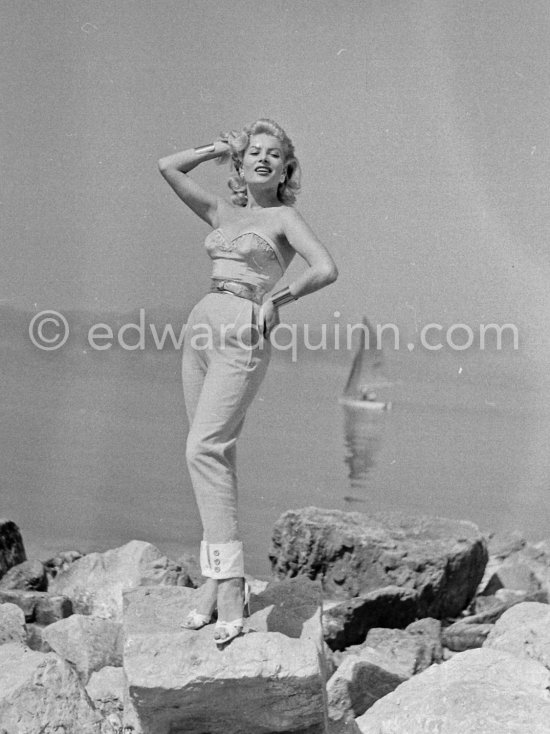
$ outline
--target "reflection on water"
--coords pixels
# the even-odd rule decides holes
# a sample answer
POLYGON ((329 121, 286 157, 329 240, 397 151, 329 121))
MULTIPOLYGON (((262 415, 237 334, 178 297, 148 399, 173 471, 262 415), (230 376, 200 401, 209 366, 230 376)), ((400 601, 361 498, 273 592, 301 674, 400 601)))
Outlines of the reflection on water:
POLYGON ((365 490, 368 485, 368 475, 376 465, 376 461, 383 439, 389 417, 388 413, 381 411, 372 411, 361 408, 344 405, 344 430, 345 462, 348 468, 348 475, 352 492, 343 498, 348 502, 363 502, 367 500, 365 490))

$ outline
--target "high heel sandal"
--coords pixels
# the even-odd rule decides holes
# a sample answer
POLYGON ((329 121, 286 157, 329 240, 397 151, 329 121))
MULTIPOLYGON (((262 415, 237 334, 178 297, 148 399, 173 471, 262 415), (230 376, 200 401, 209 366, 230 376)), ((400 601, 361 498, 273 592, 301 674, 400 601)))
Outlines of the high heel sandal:
POLYGON ((198 630, 205 626, 209 624, 213 621, 213 614, 208 615, 200 614, 196 609, 192 609, 188 614, 184 621, 181 623, 181 627, 185 629, 192 630, 198 630))
MULTIPOLYGON (((192 609, 188 614, 180 626, 185 629, 192 630, 198 630, 209 624, 213 621, 213 617, 216 606, 214 602, 212 611, 209 615, 198 612, 196 608, 192 609)), ((208 553, 208 544, 203 540, 200 546, 200 563, 202 575, 208 578, 213 578, 212 568, 210 564, 208 553)))
POLYGON ((222 648, 234 639, 243 633, 244 625, 244 617, 249 615, 250 586, 246 580, 244 582, 244 593, 243 616, 231 621, 218 620, 215 626, 215 635, 218 633, 224 633, 223 637, 215 637, 214 640, 219 649, 222 648))

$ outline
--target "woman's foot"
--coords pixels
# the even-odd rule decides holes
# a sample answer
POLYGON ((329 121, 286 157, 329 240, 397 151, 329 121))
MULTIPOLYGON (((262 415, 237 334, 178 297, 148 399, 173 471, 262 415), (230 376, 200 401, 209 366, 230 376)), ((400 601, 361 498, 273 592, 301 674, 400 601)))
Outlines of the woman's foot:
POLYGON ((244 625, 244 616, 245 608, 248 604, 248 598, 247 585, 243 577, 219 580, 218 585, 217 603, 218 605, 218 621, 216 624, 214 638, 216 643, 219 647, 223 646, 242 633, 244 625))
POLYGON ((208 578, 198 591, 199 599, 196 607, 190 611, 181 625, 185 629, 197 630, 211 623, 213 614, 216 608, 218 585, 218 581, 215 579, 208 578))

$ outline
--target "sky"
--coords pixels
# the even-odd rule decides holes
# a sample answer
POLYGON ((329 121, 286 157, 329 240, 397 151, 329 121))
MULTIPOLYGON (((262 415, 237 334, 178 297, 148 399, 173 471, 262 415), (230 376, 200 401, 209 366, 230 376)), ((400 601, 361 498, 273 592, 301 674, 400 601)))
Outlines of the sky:
MULTIPOLYGON (((393 322, 409 333, 424 324, 511 322, 520 326, 524 347, 540 360, 550 359, 547 322, 550 311, 549 205, 550 9, 546 0, 218 0, 1 0, 3 132, 2 221, 0 303, 30 309, 134 310, 162 306, 188 309, 208 288, 210 265, 202 244, 209 228, 182 204, 157 172, 158 157, 209 142, 225 129, 237 129, 261 116, 278 120, 293 139, 304 172, 298 208, 333 255, 341 272, 337 283, 290 306, 293 319, 318 323, 340 317, 355 322, 364 314, 377 323, 393 322)), ((228 169, 208 162, 192 173, 205 187, 226 196, 228 169)), ((288 283, 306 264, 297 257, 281 285, 288 283)))

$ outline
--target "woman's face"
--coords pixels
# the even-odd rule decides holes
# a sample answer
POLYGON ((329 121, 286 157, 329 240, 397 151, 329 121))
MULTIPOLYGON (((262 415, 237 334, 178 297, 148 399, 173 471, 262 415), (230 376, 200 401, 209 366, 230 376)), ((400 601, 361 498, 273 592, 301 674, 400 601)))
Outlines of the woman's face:
POLYGON ((279 139, 266 133, 259 133, 250 137, 249 145, 243 156, 242 171, 246 183, 259 183, 270 184, 276 188, 284 177, 285 167, 282 145, 279 139))

